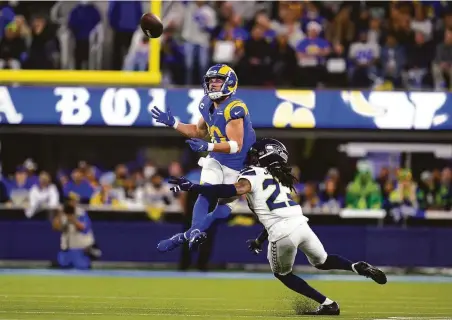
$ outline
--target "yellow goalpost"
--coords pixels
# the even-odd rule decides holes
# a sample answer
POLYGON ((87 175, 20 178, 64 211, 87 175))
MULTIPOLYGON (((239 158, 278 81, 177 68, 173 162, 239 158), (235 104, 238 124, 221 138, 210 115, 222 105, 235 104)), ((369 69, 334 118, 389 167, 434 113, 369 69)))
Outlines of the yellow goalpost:
MULTIPOLYGON (((150 39, 149 44, 150 48, 149 61, 149 67, 148 71, 127 71, 83 70, 0 70, 0 83, 46 84, 63 85, 132 85, 136 86, 145 85, 156 85, 161 82, 160 61, 160 39, 150 39)), ((150 1, 150 11, 160 17, 162 12, 161 0, 150 1)))

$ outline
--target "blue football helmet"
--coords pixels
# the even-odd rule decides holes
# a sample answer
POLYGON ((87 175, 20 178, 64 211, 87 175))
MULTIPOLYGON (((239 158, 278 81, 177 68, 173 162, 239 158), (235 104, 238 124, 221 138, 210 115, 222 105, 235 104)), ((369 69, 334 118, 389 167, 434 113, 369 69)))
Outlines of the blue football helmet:
POLYGON ((238 85, 238 80, 237 76, 235 72, 232 68, 227 65, 223 64, 217 64, 211 67, 210 67, 204 77, 203 84, 204 91, 206 95, 208 95, 211 100, 217 100, 223 97, 230 96, 236 93, 238 85), (219 91, 209 91, 209 80, 213 78, 219 78, 224 80, 224 83, 219 91))

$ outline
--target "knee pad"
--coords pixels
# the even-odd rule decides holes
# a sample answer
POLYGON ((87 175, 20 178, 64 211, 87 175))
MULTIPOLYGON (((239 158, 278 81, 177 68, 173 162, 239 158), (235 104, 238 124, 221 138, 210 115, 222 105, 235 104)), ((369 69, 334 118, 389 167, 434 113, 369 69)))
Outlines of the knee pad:
POLYGON ((328 257, 327 255, 323 262, 321 262, 313 264, 314 267, 320 270, 330 270, 329 266, 326 266, 326 262, 327 262, 328 257))

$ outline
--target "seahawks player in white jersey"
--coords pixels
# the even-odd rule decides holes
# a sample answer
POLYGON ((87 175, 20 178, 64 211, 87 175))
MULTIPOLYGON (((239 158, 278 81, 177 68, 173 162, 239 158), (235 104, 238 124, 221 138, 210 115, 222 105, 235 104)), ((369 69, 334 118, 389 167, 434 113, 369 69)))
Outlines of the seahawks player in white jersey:
POLYGON ((315 311, 304 313, 310 315, 340 315, 339 305, 310 286, 302 279, 291 272, 298 249, 302 251, 314 267, 323 270, 331 270, 335 269, 352 271, 369 278, 380 284, 387 283, 386 275, 380 270, 363 261, 355 263, 338 255, 327 254, 321 242, 308 225, 308 218, 304 216, 300 206, 292 200, 290 194, 295 180, 287 163, 288 159, 288 151, 282 143, 274 139, 261 139, 256 142, 249 151, 247 161, 248 167, 242 170, 235 184, 205 185, 194 184, 184 178, 172 178, 170 182, 178 185, 172 190, 197 192, 209 196, 215 196, 219 198, 228 198, 240 195, 246 194, 250 209, 255 213, 265 228, 257 239, 248 241, 249 249, 255 253, 259 253, 263 242, 268 238, 269 242, 267 255, 273 272, 276 278, 289 288, 321 304, 315 311))

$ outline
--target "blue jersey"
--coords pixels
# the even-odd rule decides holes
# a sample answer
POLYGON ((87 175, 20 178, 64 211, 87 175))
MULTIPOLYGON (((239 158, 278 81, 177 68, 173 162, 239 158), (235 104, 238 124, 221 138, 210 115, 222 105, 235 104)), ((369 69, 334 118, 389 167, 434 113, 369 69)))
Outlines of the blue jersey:
POLYGON ((223 102, 216 108, 211 100, 207 95, 201 101, 199 108, 202 116, 207 124, 208 130, 212 143, 228 142, 229 140, 226 134, 226 126, 231 120, 243 118, 244 130, 243 144, 240 152, 233 154, 211 152, 210 157, 215 159, 221 164, 234 170, 238 171, 243 169, 248 150, 256 142, 256 135, 251 122, 249 113, 246 105, 241 99, 231 98, 223 102))

